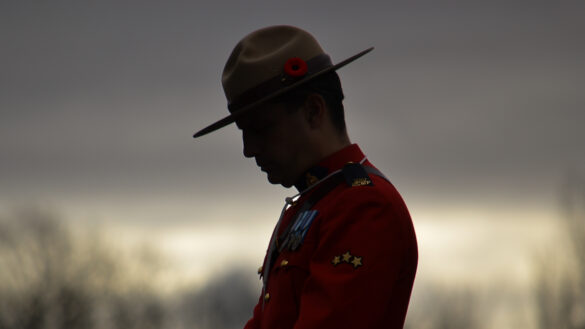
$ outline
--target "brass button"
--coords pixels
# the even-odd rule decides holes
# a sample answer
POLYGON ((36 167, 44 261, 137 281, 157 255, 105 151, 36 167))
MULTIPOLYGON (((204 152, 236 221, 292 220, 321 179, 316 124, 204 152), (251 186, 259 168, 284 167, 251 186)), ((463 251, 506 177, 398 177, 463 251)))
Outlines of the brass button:
POLYGON ((286 259, 282 261, 280 265, 283 267, 288 265, 289 264, 288 259, 287 261, 286 259))
POLYGON ((259 273, 257 274, 262 274, 263 270, 263 266, 260 266, 257 271, 259 273))
POLYGON ((270 294, 268 293, 266 293, 264 297, 264 300, 267 301, 270 299, 270 294))

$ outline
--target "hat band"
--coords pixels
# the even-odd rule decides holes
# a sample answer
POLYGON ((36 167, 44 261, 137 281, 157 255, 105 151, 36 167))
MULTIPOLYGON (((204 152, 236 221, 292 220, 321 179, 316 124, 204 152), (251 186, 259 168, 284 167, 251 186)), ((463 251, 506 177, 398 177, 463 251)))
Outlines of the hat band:
POLYGON ((265 81, 241 94, 228 104, 228 110, 233 113, 244 107, 257 101, 264 97, 273 93, 294 83, 308 78, 316 73, 333 66, 330 57, 325 54, 320 54, 306 61, 307 67, 307 73, 300 77, 294 77, 285 73, 284 72, 284 65, 282 74, 265 81))

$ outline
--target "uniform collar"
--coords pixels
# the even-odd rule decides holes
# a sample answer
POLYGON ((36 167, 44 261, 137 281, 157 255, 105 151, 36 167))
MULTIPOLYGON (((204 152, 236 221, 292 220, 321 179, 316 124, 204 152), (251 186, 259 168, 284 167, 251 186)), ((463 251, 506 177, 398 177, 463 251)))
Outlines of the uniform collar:
POLYGON ((349 162, 360 162, 365 156, 357 144, 351 144, 321 160, 318 164, 312 167, 301 176, 294 185, 299 192, 303 191, 325 177, 332 172, 342 168, 346 164, 349 162))

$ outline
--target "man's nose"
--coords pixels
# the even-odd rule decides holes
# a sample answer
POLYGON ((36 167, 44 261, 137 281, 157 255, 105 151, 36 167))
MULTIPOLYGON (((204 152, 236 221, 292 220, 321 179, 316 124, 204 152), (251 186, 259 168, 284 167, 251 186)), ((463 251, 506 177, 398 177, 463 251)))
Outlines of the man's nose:
POLYGON ((258 148, 258 138, 254 136, 249 132, 244 130, 242 133, 243 145, 243 152, 244 156, 248 158, 254 157, 259 154, 258 153, 259 149, 258 148))

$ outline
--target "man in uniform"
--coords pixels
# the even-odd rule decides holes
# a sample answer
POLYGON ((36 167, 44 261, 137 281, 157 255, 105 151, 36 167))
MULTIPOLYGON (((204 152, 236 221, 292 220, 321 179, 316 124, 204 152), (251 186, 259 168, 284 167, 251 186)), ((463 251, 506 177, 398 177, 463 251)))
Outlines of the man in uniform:
POLYGON ((374 328, 403 328, 417 265, 417 243, 410 215, 400 195, 387 178, 370 163, 357 145, 350 142, 345 126, 342 89, 336 70, 369 52, 372 47, 334 65, 315 39, 307 32, 292 26, 272 26, 250 33, 235 46, 224 68, 222 82, 227 99, 230 115, 196 133, 195 138, 235 122, 243 135, 243 155, 254 159, 271 183, 296 188, 299 194, 285 200, 285 205, 272 235, 263 266, 258 270, 264 283, 261 296, 245 329, 374 328))

